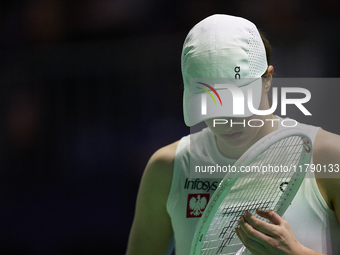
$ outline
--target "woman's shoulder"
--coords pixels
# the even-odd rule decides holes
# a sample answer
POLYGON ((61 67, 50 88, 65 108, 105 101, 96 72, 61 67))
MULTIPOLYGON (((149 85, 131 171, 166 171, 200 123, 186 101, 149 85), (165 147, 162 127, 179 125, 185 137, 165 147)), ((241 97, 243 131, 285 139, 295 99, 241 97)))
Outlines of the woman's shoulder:
POLYGON ((160 168, 158 167, 164 168, 168 168, 169 166, 173 166, 175 156, 177 147, 180 141, 175 141, 177 142, 172 143, 161 148, 156 151, 151 157, 148 163, 148 165, 152 166, 153 167, 160 168))
POLYGON ((319 172, 315 171, 316 180, 321 194, 326 202, 330 208, 334 210, 340 224, 340 194, 339 190, 340 182, 340 136, 336 134, 320 129, 317 134, 315 140, 313 148, 313 163, 316 167, 318 165, 322 166, 323 171, 319 172))
POLYGON ((171 186, 174 166, 174 162, 176 151, 179 141, 173 143, 163 147, 159 149, 153 154, 149 160, 145 169, 143 175, 141 182, 141 188, 146 190, 146 193, 155 198, 157 197, 157 200, 165 206, 167 199, 171 186))
POLYGON ((313 155, 314 163, 325 164, 333 164, 340 163, 340 156, 339 158, 340 152, 340 136, 336 134, 326 131, 320 128, 315 138, 314 145, 314 150, 313 155))

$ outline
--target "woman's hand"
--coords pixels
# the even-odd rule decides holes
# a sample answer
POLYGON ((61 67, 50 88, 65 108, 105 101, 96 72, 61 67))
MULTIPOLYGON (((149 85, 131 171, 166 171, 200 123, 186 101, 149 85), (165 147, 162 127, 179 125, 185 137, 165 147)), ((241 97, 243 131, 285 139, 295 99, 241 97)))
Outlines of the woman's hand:
POLYGON ((260 216, 265 218, 272 222, 273 224, 263 221, 257 218, 246 210, 241 217, 235 230, 239 238, 247 249, 255 255, 265 255, 273 254, 277 255, 286 254, 309 254, 314 251, 308 249, 298 242, 293 233, 287 221, 281 218, 277 213, 272 210, 258 210, 255 212, 260 216))

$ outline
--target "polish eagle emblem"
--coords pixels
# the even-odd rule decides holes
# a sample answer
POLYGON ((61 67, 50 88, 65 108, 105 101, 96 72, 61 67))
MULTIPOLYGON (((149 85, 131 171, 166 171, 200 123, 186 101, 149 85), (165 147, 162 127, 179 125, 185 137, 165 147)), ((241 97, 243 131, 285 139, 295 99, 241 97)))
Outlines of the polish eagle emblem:
POLYGON ((197 197, 192 197, 189 202, 189 206, 190 210, 193 210, 190 213, 191 215, 198 216, 202 214, 207 204, 207 200, 206 197, 203 196, 202 199, 200 195, 197 195, 197 197))

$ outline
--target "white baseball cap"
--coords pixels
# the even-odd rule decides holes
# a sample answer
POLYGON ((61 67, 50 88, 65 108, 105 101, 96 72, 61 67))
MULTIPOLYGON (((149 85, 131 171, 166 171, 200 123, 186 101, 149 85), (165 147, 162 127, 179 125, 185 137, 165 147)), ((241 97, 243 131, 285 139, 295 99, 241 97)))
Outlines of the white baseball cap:
POLYGON ((235 86, 240 89, 247 98, 248 87, 252 89, 252 103, 254 108, 258 109, 261 101, 262 85, 262 81, 261 77, 268 68, 265 48, 260 35, 255 25, 251 22, 243 18, 227 15, 217 14, 208 17, 197 24, 191 29, 186 38, 183 47, 181 59, 181 64, 184 86, 183 106, 185 122, 187 126, 192 126, 207 119, 223 117, 248 117, 253 115, 244 99, 244 110, 242 114, 235 114, 235 103, 233 106, 233 95, 230 89, 220 84, 235 86), (207 95, 205 102, 205 112, 203 112, 202 103, 203 94, 207 95))

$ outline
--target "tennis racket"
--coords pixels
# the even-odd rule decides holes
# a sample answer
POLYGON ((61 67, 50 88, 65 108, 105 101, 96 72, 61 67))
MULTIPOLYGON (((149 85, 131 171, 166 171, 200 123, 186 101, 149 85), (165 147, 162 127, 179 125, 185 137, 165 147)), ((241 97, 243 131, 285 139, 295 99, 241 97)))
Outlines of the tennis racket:
MULTIPOLYGON (((272 209, 282 216, 292 201, 302 182, 307 170, 307 166, 303 164, 309 164, 312 156, 312 143, 310 139, 302 130, 293 128, 274 131, 257 142, 243 154, 235 164, 237 171, 228 173, 221 182, 209 202, 198 224, 193 240, 190 255, 207 254, 251 254, 245 248, 237 236, 235 230, 239 219, 246 209, 254 215, 256 209, 272 209)), ((259 218, 268 222, 268 220, 261 217, 259 218)))

